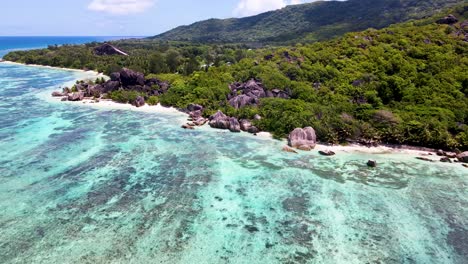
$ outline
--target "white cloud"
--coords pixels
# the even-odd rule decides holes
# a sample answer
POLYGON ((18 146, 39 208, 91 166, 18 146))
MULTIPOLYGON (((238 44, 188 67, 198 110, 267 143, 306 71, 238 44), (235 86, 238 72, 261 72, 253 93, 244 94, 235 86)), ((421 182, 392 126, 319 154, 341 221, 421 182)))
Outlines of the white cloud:
MULTIPOLYGON (((288 5, 292 5, 301 4, 309 2, 320 1, 318 0, 240 0, 235 10, 234 11, 234 15, 239 17, 250 16, 262 13, 267 11, 279 9, 284 7, 288 5)), ((339 1, 344 1, 342 0, 336 0, 339 1)), ((330 1, 326 0, 324 1, 330 1)))
POLYGON ((104 12, 116 15, 124 15, 134 13, 138 13, 143 12, 154 5, 155 0, 92 0, 92 2, 88 5, 88 9, 99 12, 104 12))
POLYGON ((234 15, 237 16, 246 16, 255 15, 266 11, 278 9, 285 7, 287 5, 285 0, 240 0, 235 10, 234 11, 234 15))

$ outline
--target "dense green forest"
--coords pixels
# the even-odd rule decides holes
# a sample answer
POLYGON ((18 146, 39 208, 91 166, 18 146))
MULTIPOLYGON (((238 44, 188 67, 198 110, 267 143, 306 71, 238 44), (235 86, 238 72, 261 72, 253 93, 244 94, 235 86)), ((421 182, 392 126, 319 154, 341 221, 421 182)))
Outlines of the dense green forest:
MULTIPOLYGON (((166 63, 168 54, 173 51, 179 53, 181 59, 186 61, 193 57, 200 63, 207 61, 204 57, 214 51, 214 57, 230 57, 212 67, 186 74, 173 74, 175 69, 162 71, 148 76, 168 81, 171 86, 167 93, 151 99, 164 105, 185 108, 191 103, 201 104, 206 108, 205 115, 211 115, 218 109, 234 117, 252 119, 257 113, 264 118, 253 123, 263 130, 272 132, 277 137, 284 137, 296 127, 312 126, 316 129, 318 138, 324 142, 342 143, 351 141, 370 141, 403 144, 452 149, 468 149, 468 36, 467 32, 468 4, 463 4, 450 11, 460 20, 457 24, 440 24, 435 22, 448 15, 448 11, 426 19, 407 22, 379 30, 371 29, 357 33, 349 33, 342 37, 331 41, 286 47, 249 50, 242 46, 210 46, 181 44, 168 47, 160 51, 166 63), (279 89, 290 95, 290 99, 276 98, 262 98, 259 104, 236 109, 225 100, 230 92, 229 85, 235 82, 245 82, 252 79, 261 81, 267 90, 279 89), (196 56, 184 57, 184 51, 192 52, 196 49, 203 50, 196 56)), ((160 48, 158 44, 150 50, 131 48, 131 44, 120 43, 119 47, 131 53, 129 57, 117 56, 99 57, 92 54, 92 47, 52 47, 46 50, 9 53, 4 59, 22 62, 48 64, 48 60, 66 61, 71 58, 79 58, 75 51, 87 52, 90 62, 95 63, 94 67, 125 66, 150 73, 151 60, 143 59, 136 54, 149 54, 160 48)), ((55 67, 63 65, 49 63, 55 67)))
POLYGON ((435 14, 443 9, 464 1, 462 0, 349 0, 347 1, 322 1, 298 5, 288 6, 280 10, 273 11, 246 18, 214 19, 198 22, 188 26, 182 26, 154 37, 155 40, 184 41, 206 43, 263 43, 288 44, 300 42, 311 42, 330 39, 342 35, 347 32, 364 30, 368 28, 382 28, 394 23, 404 22, 410 19, 418 19, 435 14))
POLYGON ((78 69, 88 69, 95 70, 108 74, 119 70, 123 67, 127 67, 146 74, 155 73, 179 73, 187 76, 195 71, 213 66, 219 66, 223 64, 230 64, 235 63, 248 56, 253 56, 255 53, 247 48, 247 46, 234 44, 222 45, 205 45, 175 42, 164 42, 133 39, 111 42, 131 56, 96 56, 94 50, 102 44, 96 42, 83 45, 50 46, 46 49, 12 52, 3 57, 5 60, 16 61, 28 64, 35 64, 78 69))

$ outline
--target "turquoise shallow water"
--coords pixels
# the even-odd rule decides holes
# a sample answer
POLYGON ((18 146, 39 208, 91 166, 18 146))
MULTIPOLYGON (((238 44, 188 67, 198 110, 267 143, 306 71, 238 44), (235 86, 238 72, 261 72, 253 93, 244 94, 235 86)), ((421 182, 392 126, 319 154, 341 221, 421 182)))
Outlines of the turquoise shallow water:
POLYGON ((400 154, 375 155, 339 152, 334 158, 322 157, 314 152, 295 155, 281 152, 282 142, 205 128, 193 131, 179 129, 184 116, 177 113, 151 113, 131 111, 100 109, 45 100, 51 90, 64 83, 81 77, 80 73, 50 69, 0 64, 0 263, 468 263, 468 171, 458 164, 428 164, 400 154), (378 159, 379 167, 371 170, 364 165, 369 158, 378 159))

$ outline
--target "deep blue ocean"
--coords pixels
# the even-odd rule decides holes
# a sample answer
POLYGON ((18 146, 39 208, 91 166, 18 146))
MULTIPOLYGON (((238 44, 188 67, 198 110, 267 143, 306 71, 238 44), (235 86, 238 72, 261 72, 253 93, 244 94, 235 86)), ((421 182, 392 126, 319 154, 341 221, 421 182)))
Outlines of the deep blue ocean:
POLYGON ((99 42, 129 38, 140 38, 138 37, 132 37, 110 36, 67 36, 63 37, 59 36, 41 37, 10 37, 0 36, 0 58, 2 57, 10 51, 17 50, 22 50, 40 48, 45 48, 49 45, 77 44, 81 44, 93 42, 99 42))
MULTIPOLYGON (((296 154, 281 152, 285 142, 248 134, 211 129, 207 126, 193 130, 184 130, 180 127, 187 119, 186 115, 177 111, 158 107, 137 109, 78 102, 62 102, 49 96, 52 91, 71 85, 78 79, 96 79, 95 73, 21 65, 2 62, 0 66, 0 263, 98 263, 243 264, 309 263, 340 264, 382 263, 389 264, 412 263, 466 264, 468 257, 468 170, 459 164, 430 163, 414 159, 416 154, 390 151, 382 149, 335 148, 336 157, 322 157, 315 151, 296 154), (368 159, 377 159, 378 168, 367 168, 368 159)), ((96 38, 10 39, 0 38, 2 50, 97 40, 96 38)))

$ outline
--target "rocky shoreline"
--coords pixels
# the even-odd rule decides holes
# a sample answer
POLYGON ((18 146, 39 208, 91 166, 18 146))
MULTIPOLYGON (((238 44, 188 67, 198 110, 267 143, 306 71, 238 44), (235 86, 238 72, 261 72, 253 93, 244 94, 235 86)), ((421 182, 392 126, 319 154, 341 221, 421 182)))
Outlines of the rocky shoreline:
MULTIPOLYGON (((71 88, 66 87, 61 91, 53 91, 52 96, 62 100, 75 102, 86 100, 96 103, 105 98, 108 93, 121 90, 134 91, 147 96, 138 96, 130 103, 137 108, 145 106, 149 96, 157 96, 165 93, 171 88, 169 83, 156 79, 146 79, 143 74, 125 68, 118 72, 112 73, 109 80, 105 81, 102 79, 101 83, 94 83, 78 82, 71 88)), ((261 120, 262 116, 256 115, 252 120, 230 117, 220 111, 206 118, 204 112, 204 106, 196 104, 189 104, 186 108, 177 110, 188 114, 187 124, 181 126, 185 129, 193 129, 208 124, 211 128, 227 130, 236 133, 243 131, 255 135, 261 131, 254 125, 255 121, 261 120)), ((234 83, 229 86, 231 93, 227 96, 227 101, 234 109, 258 104, 260 98, 271 97, 290 98, 290 93, 286 91, 267 91, 260 82, 252 79, 244 83, 234 83)), ((448 152, 420 147, 397 145, 382 145, 375 142, 354 142, 365 148, 383 146, 395 149, 406 149, 420 152, 417 159, 428 162, 461 163, 466 167, 468 162, 468 152, 448 152), (431 157, 438 157, 437 160, 431 157)), ((287 146, 284 146, 282 150, 289 153, 298 153, 298 151, 313 151, 318 143, 315 131, 311 126, 304 128, 296 128, 289 134, 287 146)), ((335 156, 335 152, 329 149, 318 150, 319 155, 328 156, 335 156)), ((366 163, 370 167, 376 167, 378 161, 370 160, 366 163)))

